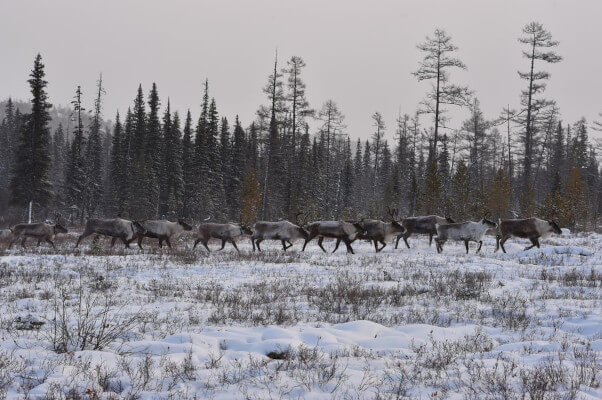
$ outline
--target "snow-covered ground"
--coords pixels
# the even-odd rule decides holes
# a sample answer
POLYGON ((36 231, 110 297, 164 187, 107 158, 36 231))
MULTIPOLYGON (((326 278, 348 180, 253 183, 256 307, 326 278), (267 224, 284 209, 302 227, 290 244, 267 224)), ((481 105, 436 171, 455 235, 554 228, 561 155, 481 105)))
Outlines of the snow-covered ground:
POLYGON ((451 398, 455 399, 602 398, 602 236, 595 234, 566 235, 543 241, 542 249, 522 250, 528 242, 512 239, 505 244, 508 254, 494 253, 494 238, 488 237, 480 255, 465 254, 463 244, 447 244, 442 255, 422 237, 409 238, 413 249, 387 247, 377 255, 368 243, 354 243, 357 254, 324 254, 313 242, 303 254, 298 243, 284 254, 279 243, 264 242, 264 253, 252 253, 248 240, 242 241, 240 256, 229 245, 221 252, 191 251, 191 238, 179 241, 177 250, 124 250, 86 241, 81 249, 74 250, 74 235, 57 240, 57 253, 47 247, 5 250, 6 242, 0 242, 0 395, 12 398, 67 398, 328 399, 451 398))

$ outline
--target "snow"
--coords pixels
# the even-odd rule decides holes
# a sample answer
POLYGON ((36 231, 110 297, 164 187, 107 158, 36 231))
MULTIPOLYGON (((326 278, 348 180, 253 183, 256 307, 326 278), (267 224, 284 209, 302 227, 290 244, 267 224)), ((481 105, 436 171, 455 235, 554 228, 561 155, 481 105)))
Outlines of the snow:
POLYGON ((547 393, 569 393, 571 385, 577 387, 578 398, 602 398, 600 363, 602 356, 602 235, 565 233, 543 241, 540 249, 523 250, 529 242, 512 239, 506 243, 507 254, 495 252, 495 238, 486 237, 481 254, 465 254, 464 245, 449 243, 439 255, 424 237, 410 237, 411 250, 390 245, 377 255, 369 243, 354 242, 355 256, 342 251, 326 255, 313 243, 302 253, 299 242, 284 254, 278 242, 264 242, 265 252, 253 253, 247 240, 240 243, 241 255, 230 249, 209 254, 202 250, 191 252, 191 239, 182 238, 175 253, 165 250, 116 250, 108 254, 95 254, 85 248, 74 250, 71 236, 63 241, 57 253, 48 248, 13 249, 0 254, 0 393, 9 398, 46 398, 73 390, 88 397, 111 398, 206 398, 223 399, 256 398, 440 398, 487 398, 501 381, 507 382, 510 398, 534 395, 528 379, 545 379, 535 373, 557 369, 562 379, 550 382, 547 393), (72 334, 82 322, 81 311, 87 307, 97 319, 107 312, 107 329, 134 319, 103 346, 81 348, 73 341, 63 350, 53 347, 53 317, 63 316, 72 334))

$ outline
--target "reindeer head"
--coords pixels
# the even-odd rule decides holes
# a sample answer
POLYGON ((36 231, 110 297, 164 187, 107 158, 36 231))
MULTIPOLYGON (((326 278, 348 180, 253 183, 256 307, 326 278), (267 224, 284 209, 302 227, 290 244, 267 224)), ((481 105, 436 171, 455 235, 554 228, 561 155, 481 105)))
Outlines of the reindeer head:
POLYGON ((548 222, 552 229, 554 233, 559 234, 559 235, 562 234, 562 230, 561 229, 557 224, 556 222, 551 220, 552 221, 548 221, 548 222))
POLYGON ((141 223, 137 221, 133 221, 132 223, 134 228, 135 234, 138 235, 138 234, 142 235, 146 234, 147 230, 146 229, 141 223))
POLYGON ((497 227, 497 223, 491 221, 485 218, 482 218, 480 222, 484 225, 485 225, 491 228, 495 228, 497 227))
POLYGON ((251 235, 253 234, 253 230, 252 229, 249 225, 240 223, 239 225, 243 234, 247 235, 251 235))
POLYGON ((400 223, 399 214, 399 210, 396 208, 391 209, 390 207, 386 207, 391 220, 391 224, 394 228, 400 232, 405 232, 405 227, 400 223))
POLYGON ((67 229, 58 223, 56 224, 55 224, 53 228, 54 232, 55 235, 59 233, 67 233, 68 231, 67 229))
POLYGON ((184 230, 186 231, 190 231, 194 228, 192 226, 188 224, 182 219, 178 219, 178 224, 183 227, 184 230))

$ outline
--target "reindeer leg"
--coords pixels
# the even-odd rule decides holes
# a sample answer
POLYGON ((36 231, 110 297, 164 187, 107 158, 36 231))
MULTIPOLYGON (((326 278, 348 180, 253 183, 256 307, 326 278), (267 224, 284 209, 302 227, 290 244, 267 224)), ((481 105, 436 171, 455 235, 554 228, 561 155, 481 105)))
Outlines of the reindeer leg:
POLYGON ((143 237, 142 235, 138 235, 137 242, 139 248, 142 249, 143 249, 142 246, 143 237))
POLYGON ((315 235, 310 234, 305 240, 302 250, 303 251, 304 251, 308 243, 315 238, 315 235))
POLYGON ((465 245, 466 249, 466 254, 470 253, 469 252, 469 242, 468 240, 464 240, 465 245))
POLYGON ((162 248, 163 244, 163 239, 161 238, 159 238, 159 247, 162 248))
POLYGON ((341 242, 341 239, 337 239, 335 247, 332 253, 336 252, 336 251, 338 248, 341 242))
POLYGON ((260 252, 262 251, 260 247, 260 243, 264 240, 262 239, 257 239, 256 243, 257 247, 257 248, 260 252))
POLYGON ((204 240, 203 239, 202 243, 208 252, 211 252, 209 248, 208 247, 208 239, 204 240))
POLYGON ((8 249, 12 248, 13 244, 20 238, 18 235, 15 235, 12 239, 8 247, 8 249))
POLYGON ((323 243, 324 237, 322 236, 321 235, 318 239, 318 243, 319 247, 323 250, 324 253, 328 253, 327 252, 324 248, 322 244, 323 243))
POLYGON ((532 244, 532 245, 527 247, 524 249, 525 251, 530 249, 536 246, 539 248, 539 243, 537 239, 538 238, 529 238, 532 244))
POLYGON ((195 249, 198 244, 201 240, 200 239, 196 239, 193 246, 193 250, 195 249))
POLYGON ((500 237, 501 239, 500 235, 496 235, 496 246, 494 252, 494 253, 498 251, 500 247, 500 237))
POLYGON ((113 237, 112 236, 111 243, 110 247, 113 248, 114 246, 114 245, 118 239, 117 237, 113 237))
POLYGON ((42 241, 42 238, 38 238, 38 241, 36 247, 39 247, 42 241))
POLYGON ((353 254, 355 254, 351 246, 351 241, 350 241, 347 239, 344 240, 344 241, 347 248, 347 252, 353 254))
POLYGON ((382 241, 381 240, 382 247, 377 251, 379 252, 383 250, 386 246, 387 245, 386 242, 382 241))
POLYGON ((283 251, 286 251, 287 249, 285 240, 281 240, 282 245, 283 249, 283 251))
POLYGON ((254 252, 255 252, 255 239, 251 236, 252 247, 254 252))
POLYGON ((506 253, 505 247, 504 246, 505 242, 509 239, 509 236, 505 236, 503 237, 502 237, 499 243, 500 243, 500 247, 501 247, 504 253, 506 253))
POLYGON ((482 247, 483 241, 481 240, 480 239, 478 248, 476 252, 478 254, 480 251, 482 247))
POLYGON ((226 241, 225 239, 221 239, 221 248, 219 249, 220 251, 224 249, 226 241))
POLYGON ((121 239, 125 246, 125 248, 130 249, 130 241, 127 240, 123 237, 119 238, 121 239))
POLYGON ((171 251, 172 248, 173 250, 171 243, 170 244, 170 240, 171 239, 167 238, 165 240, 167 244, 171 251))
POLYGON ((25 245, 27 238, 27 236, 23 236, 22 243, 21 241, 21 245, 24 249, 26 247, 25 245))
POLYGON ((50 244, 52 245, 53 249, 57 250, 56 249, 54 242, 49 239, 50 238, 45 238, 45 241, 50 244))
POLYGON ((81 241, 82 240, 92 234, 92 232, 84 231, 79 237, 77 242, 75 246, 77 248, 79 244, 81 241))
POLYGON ((375 240, 373 240, 374 248, 375 248, 375 252, 377 253, 379 252, 378 245, 377 241, 375 240))
POLYGON ((432 244, 433 236, 432 232, 430 235, 429 233, 429 248, 432 244))
POLYGON ((396 238, 395 249, 399 248, 398 247, 399 242, 401 238, 401 235, 398 235, 396 238))
POLYGON ((405 243, 408 249, 410 249, 410 246, 407 239, 409 238, 411 234, 405 234, 402 236, 405 243))
POLYGON ((230 241, 231 243, 238 253, 240 253, 240 252, 237 246, 235 241, 233 240, 235 239, 230 239, 230 241))

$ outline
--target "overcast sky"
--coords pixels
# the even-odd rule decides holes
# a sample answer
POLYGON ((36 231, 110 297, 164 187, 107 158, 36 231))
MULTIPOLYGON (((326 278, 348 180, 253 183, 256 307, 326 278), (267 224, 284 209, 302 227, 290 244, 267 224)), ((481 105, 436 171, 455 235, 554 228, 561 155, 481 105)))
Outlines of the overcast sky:
MULTIPOLYGON (((527 68, 517 39, 523 26, 532 19, 541 22, 560 43, 557 51, 565 58, 561 63, 546 67, 552 74, 546 96, 557 100, 564 120, 572 122, 584 115, 590 122, 601 111, 602 73, 602 0, 515 0, 327 1, 302 0, 220 1, 61 1, 0 0, 0 37, 2 52, 0 64, 0 98, 30 99, 26 80, 36 52, 41 52, 45 62, 51 103, 64 105, 70 103, 77 85, 82 85, 87 106, 91 107, 95 82, 101 72, 106 86, 105 115, 112 120, 117 109, 123 112, 132 102, 139 82, 147 95, 152 82, 156 82, 164 106, 170 96, 172 107, 183 113, 189 107, 196 118, 199 112, 202 81, 210 79, 210 92, 216 99, 220 114, 232 119, 237 113, 246 127, 251 122, 259 105, 266 102, 262 89, 272 67, 276 47, 282 64, 294 54, 303 57, 307 65, 303 74, 310 103, 316 110, 327 99, 336 100, 345 115, 351 137, 367 137, 372 131, 371 115, 378 110, 386 117, 388 137, 392 137, 398 111, 412 114, 428 87, 428 83, 418 83, 412 75, 421 57, 415 45, 439 26, 451 35, 468 70, 452 73, 452 80, 469 85, 476 93, 488 118, 495 118, 506 104, 517 107, 522 84, 515 71, 527 68)), ((450 126, 460 126, 462 116, 457 114, 450 126)))

